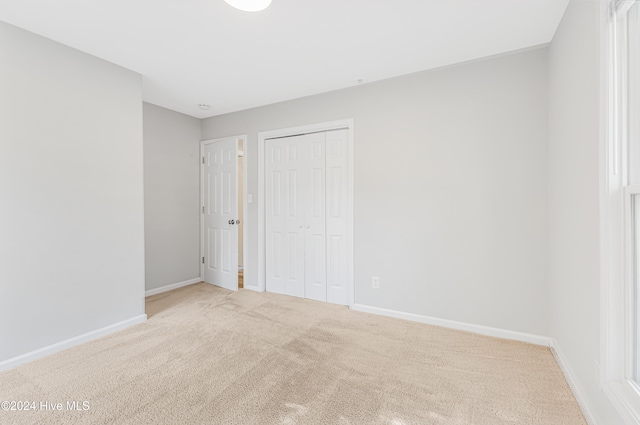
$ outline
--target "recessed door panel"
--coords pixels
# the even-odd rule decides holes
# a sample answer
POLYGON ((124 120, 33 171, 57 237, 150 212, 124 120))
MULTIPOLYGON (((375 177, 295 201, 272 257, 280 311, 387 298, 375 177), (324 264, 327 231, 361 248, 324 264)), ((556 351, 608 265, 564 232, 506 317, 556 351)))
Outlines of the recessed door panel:
MULTIPOLYGON (((232 248, 232 231, 229 229, 221 229, 221 251, 226 252, 231 252, 232 248)), ((221 271, 225 273, 231 273, 232 269, 232 263, 231 259, 232 255, 220 255, 222 263, 221 271)), ((236 265, 236 274, 238 269, 236 265)))
POLYGON ((346 262, 344 246, 344 237, 337 235, 333 235, 329 237, 327 246, 328 268, 327 266, 328 277, 327 279, 329 288, 340 289, 344 288, 345 283, 341 277, 345 271, 346 262))
POLYGON ((281 217, 283 208, 282 201, 282 183, 282 175, 281 171, 273 171, 271 177, 271 183, 270 202, 271 200, 270 206, 272 210, 271 214, 275 217, 281 217))
POLYGON ((293 233, 288 233, 288 239, 287 243, 288 249, 287 257, 288 265, 288 280, 292 281, 296 281, 300 279, 299 270, 299 264, 298 259, 299 255, 304 254, 299 252, 299 248, 298 243, 299 236, 297 232, 293 233))
POLYGON ((305 256, 306 256, 305 267, 305 297, 321 301, 326 301, 326 273, 325 248, 325 238, 324 234, 307 233, 306 237, 305 256))
POLYGON ((218 229, 209 227, 208 232, 208 247, 209 245, 207 266, 210 270, 215 272, 220 268, 218 263, 219 259, 217 243, 219 241, 218 234, 218 229))
POLYGON ((210 194, 208 203, 209 207, 207 213, 216 215, 220 213, 220 203, 218 175, 219 174, 210 172, 207 174, 209 183, 208 189, 208 193, 210 194))
POLYGON ((341 219, 345 211, 342 207, 344 189, 342 180, 343 168, 341 167, 330 167, 327 172, 328 176, 327 189, 327 195, 331 198, 327 200, 328 204, 328 214, 333 219, 341 219))
POLYGON ((324 186, 324 169, 318 167, 311 170, 311 190, 310 194, 311 200, 311 209, 309 211, 313 218, 324 218, 324 203, 325 199, 324 186))
POLYGON ((224 171, 220 173, 222 183, 221 189, 222 193, 221 200, 222 200, 221 211, 222 215, 232 216, 231 215, 234 206, 237 211, 237 203, 232 203, 232 199, 237 199, 237 191, 235 192, 232 191, 233 181, 237 181, 237 174, 232 175, 229 171, 224 171))
POLYGON ((271 245, 273 253, 273 274, 272 274, 275 279, 283 279, 282 269, 283 271, 282 262, 283 258, 282 253, 282 232, 273 231, 272 236, 271 245))
POLYGON ((298 205, 299 201, 298 196, 298 170, 291 170, 287 172, 287 184, 288 188, 287 207, 287 216, 290 218, 298 218, 298 205))

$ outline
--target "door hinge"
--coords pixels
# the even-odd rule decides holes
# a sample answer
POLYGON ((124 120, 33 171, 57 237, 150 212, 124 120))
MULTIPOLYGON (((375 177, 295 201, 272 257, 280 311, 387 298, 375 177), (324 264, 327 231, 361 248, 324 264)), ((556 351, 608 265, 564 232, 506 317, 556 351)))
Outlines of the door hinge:
POLYGON ((206 207, 202 206, 202 211, 203 215, 205 212, 205 208, 206 207))
POLYGON ((205 164, 205 157, 202 157, 202 164, 205 164))
POLYGON ((202 264, 206 263, 205 262, 205 257, 202 257, 202 264))

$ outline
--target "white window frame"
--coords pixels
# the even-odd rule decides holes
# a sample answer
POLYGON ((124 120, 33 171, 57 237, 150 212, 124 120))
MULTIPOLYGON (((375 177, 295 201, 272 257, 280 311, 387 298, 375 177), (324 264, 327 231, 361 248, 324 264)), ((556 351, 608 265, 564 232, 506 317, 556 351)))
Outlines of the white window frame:
POLYGON ((634 304, 635 297, 634 240, 631 234, 633 219, 633 197, 640 194, 640 185, 629 185, 627 180, 628 170, 628 131, 631 126, 638 126, 640 119, 629 117, 629 108, 627 72, 628 66, 626 51, 627 34, 625 28, 617 25, 635 1, 612 0, 603 2, 603 41, 602 56, 604 60, 602 72, 606 82, 603 86, 603 99, 607 100, 603 113, 605 123, 601 153, 601 237, 602 323, 601 386, 628 425, 640 425, 640 387, 634 380, 634 332, 639 332, 634 325, 638 311, 634 304))

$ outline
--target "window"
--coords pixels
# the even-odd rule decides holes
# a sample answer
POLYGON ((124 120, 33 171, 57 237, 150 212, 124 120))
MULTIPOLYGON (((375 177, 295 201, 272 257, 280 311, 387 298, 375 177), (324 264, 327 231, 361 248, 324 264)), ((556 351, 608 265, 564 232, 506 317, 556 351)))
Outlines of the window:
POLYGON ((608 5, 607 33, 607 73, 608 87, 606 149, 603 169, 605 178, 603 189, 602 229, 603 259, 603 318, 604 322, 603 387, 628 424, 640 424, 640 13, 637 1, 611 0, 608 5))
POLYGON ((636 385, 640 385, 640 316, 639 312, 640 302, 640 293, 638 284, 640 281, 640 251, 640 189, 637 185, 627 186, 627 205, 626 209, 630 219, 629 226, 631 230, 630 240, 632 241, 630 248, 632 258, 631 265, 632 270, 631 287, 631 313, 630 317, 632 322, 630 327, 632 331, 630 340, 632 346, 630 364, 630 378, 636 385))

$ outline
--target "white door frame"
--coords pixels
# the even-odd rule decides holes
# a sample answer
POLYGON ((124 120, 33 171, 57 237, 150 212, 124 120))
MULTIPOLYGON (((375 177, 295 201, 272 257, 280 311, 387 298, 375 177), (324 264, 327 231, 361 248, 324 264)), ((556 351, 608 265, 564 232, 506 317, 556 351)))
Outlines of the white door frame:
MULTIPOLYGON (((203 261, 204 251, 204 222, 203 218, 204 196, 204 168, 203 164, 204 154, 204 149, 205 145, 231 139, 235 139, 242 141, 243 187, 243 194, 242 198, 243 210, 242 222, 243 228, 243 267, 245 271, 247 270, 248 256, 248 249, 247 238, 248 234, 247 227, 247 170, 246 166, 247 162, 247 135, 240 135, 204 140, 200 142, 200 152, 199 156, 200 170, 200 205, 199 209, 200 219, 200 254, 199 258, 200 268, 200 279, 204 279, 204 265, 203 261)), ((235 255, 238 255, 237 250, 235 255)))
POLYGON ((292 136, 308 133, 344 129, 348 129, 348 136, 347 140, 349 161, 348 180, 348 196, 349 202, 347 207, 348 225, 347 240, 348 264, 348 307, 354 307, 354 233, 353 184, 354 167, 353 142, 354 124, 352 118, 334 121, 262 132, 258 132, 258 254, 258 273, 257 286, 248 288, 264 292, 266 288, 266 231, 265 216, 266 212, 265 205, 265 141, 271 138, 292 136))

